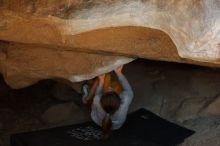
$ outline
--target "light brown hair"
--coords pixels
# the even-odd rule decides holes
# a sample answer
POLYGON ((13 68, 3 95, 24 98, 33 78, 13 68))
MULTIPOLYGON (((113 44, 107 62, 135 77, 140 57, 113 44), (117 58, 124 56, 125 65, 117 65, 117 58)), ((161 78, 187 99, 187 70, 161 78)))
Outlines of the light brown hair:
POLYGON ((103 139, 107 139, 109 136, 111 131, 112 125, 112 121, 110 117, 110 115, 114 114, 119 108, 120 106, 121 100, 119 96, 116 92, 112 91, 111 92, 107 92, 103 94, 100 101, 101 103, 102 108, 103 108, 106 113, 106 114, 102 121, 102 127, 103 135, 103 139))

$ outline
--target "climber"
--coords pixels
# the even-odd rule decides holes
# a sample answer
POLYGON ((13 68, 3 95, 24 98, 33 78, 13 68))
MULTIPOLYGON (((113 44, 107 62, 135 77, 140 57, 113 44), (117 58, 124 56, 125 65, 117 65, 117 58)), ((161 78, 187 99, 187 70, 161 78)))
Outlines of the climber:
POLYGON ((130 85, 125 77, 122 72, 122 66, 121 66, 114 70, 114 71, 119 81, 112 81, 110 73, 101 75, 96 78, 88 94, 88 86, 87 84, 83 86, 83 98, 82 96, 83 103, 92 105, 91 106, 91 117, 94 122, 101 127, 102 127, 103 135, 103 139, 105 139, 109 137, 111 130, 115 130, 120 128, 123 124, 125 122, 129 106, 132 100, 133 96, 133 92, 130 85))

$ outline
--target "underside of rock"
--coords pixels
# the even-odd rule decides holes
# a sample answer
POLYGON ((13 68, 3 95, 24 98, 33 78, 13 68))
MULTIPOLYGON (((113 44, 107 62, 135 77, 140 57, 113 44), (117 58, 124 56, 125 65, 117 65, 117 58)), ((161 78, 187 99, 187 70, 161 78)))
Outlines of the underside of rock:
POLYGON ((135 1, 125 0, 94 0, 90 1, 84 0, 37 0, 33 1, 23 0, 0 0, 0 41, 0 71, 9 85, 14 88, 22 88, 35 83, 43 79, 63 79, 75 82, 93 78, 98 75, 112 70, 117 66, 128 63, 137 58, 185 63, 217 67, 220 67, 220 4, 219 0, 214 0, 210 1, 204 0, 173 0, 169 1, 157 0, 139 0, 135 1))

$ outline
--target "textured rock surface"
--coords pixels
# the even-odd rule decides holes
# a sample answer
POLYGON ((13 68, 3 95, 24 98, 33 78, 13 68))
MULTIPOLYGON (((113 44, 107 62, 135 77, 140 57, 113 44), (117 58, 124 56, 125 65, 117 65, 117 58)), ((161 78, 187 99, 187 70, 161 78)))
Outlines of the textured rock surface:
POLYGON ((155 0, 139 0, 135 1, 125 0, 94 0, 90 1, 86 0, 50 0, 46 1, 42 0, 29 1, 25 0, 0 0, 0 40, 4 40, 10 42, 9 47, 4 43, 3 48, 0 44, 0 71, 9 85, 15 88, 20 88, 28 86, 42 79, 49 78, 63 78, 74 82, 92 78, 97 75, 112 70, 116 65, 127 63, 132 60, 128 58, 121 62, 121 58, 116 57, 111 55, 131 57, 137 57, 149 59, 171 61, 186 63, 200 64, 210 66, 220 66, 220 4, 219 0, 214 0, 210 1, 204 0, 173 0, 169 1, 155 0), (81 62, 76 64, 75 62, 81 62))
POLYGON ((117 56, 110 56, 94 54, 85 53, 81 52, 67 51, 58 51, 48 48, 30 45, 18 44, 9 44, 9 45, 5 54, 5 58, 2 62, 2 72, 5 79, 8 84, 14 88, 20 88, 32 85, 40 80, 47 79, 65 79, 70 81, 75 82, 81 81, 86 79, 90 79, 100 74, 113 70, 116 66, 127 63, 133 60, 129 58, 117 56))
POLYGON ((140 26, 159 29, 167 33, 172 39, 177 47, 180 56, 186 58, 190 58, 202 60, 214 60, 219 58, 219 39, 220 4, 218 0, 209 1, 203 0, 191 0, 181 1, 173 0, 168 2, 159 0, 153 1, 138 0, 136 1, 122 0, 118 1, 114 0, 110 0, 100 1, 96 0, 90 1, 82 0, 78 1, 74 0, 67 0, 63 1, 53 0, 46 1, 40 0, 35 1, 17 0, 11 0, 7 1, 3 0, 1 3, 1 18, 2 16, 0 39, 23 42, 49 44, 60 44, 67 45, 71 44, 68 40, 74 40, 74 35, 93 30, 110 27, 131 26, 140 26), (18 25, 20 27, 13 28, 18 25), (34 34, 34 36, 30 37, 29 36, 34 34))
POLYGON ((195 66, 187 66, 175 64, 171 65, 161 62, 155 63, 153 66, 149 63, 135 61, 125 66, 124 72, 126 76, 131 84, 134 91, 135 97, 131 105, 130 110, 132 111, 137 109, 137 107, 145 107, 165 118, 170 119, 181 122, 191 119, 199 117, 201 115, 206 115, 204 110, 210 109, 210 113, 208 115, 211 113, 215 115, 219 115, 219 108, 215 109, 216 105, 218 105, 218 97, 220 90, 220 81, 219 70, 215 70, 197 67, 195 66))
POLYGON ((219 116, 220 114, 220 96, 216 96, 218 97, 214 99, 208 106, 204 111, 206 114, 210 114, 219 116))
POLYGON ((220 116, 207 116, 205 117, 200 117, 195 119, 189 120, 184 122, 184 125, 196 131, 196 134, 193 135, 189 138, 183 143, 178 146, 182 146, 219 146, 220 144, 220 138, 219 140, 220 134, 220 116))

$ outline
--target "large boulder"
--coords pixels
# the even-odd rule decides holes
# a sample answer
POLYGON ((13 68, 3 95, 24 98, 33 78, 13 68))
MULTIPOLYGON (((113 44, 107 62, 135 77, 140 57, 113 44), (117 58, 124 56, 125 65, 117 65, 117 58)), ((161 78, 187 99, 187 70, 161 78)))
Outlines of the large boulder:
POLYGON ((119 65, 127 63, 133 60, 133 58, 144 58, 148 59, 187 63, 220 67, 220 4, 219 0, 187 0, 183 1, 175 0, 168 1, 154 0, 139 0, 135 1, 125 0, 95 0, 91 1, 83 0, 37 0, 33 1, 23 0, 0 0, 0 39, 5 41, 0 48, 0 71, 4 76, 7 83, 14 88, 21 88, 32 84, 40 80, 47 78, 63 78, 73 82, 80 81, 93 78, 97 75, 110 71, 119 65))

